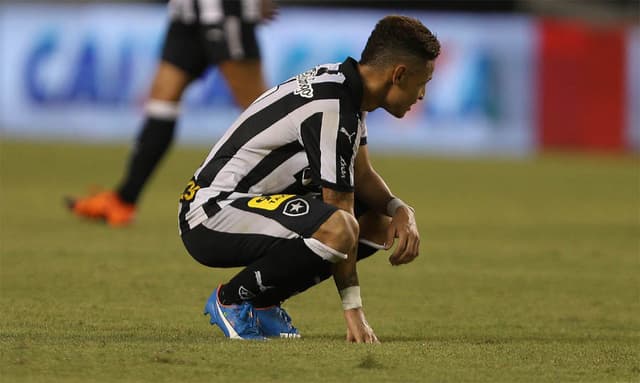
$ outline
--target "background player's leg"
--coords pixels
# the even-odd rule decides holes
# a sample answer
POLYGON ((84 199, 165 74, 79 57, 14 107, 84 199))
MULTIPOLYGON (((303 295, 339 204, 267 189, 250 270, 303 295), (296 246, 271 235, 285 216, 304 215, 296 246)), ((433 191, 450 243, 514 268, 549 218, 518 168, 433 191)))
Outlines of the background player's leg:
POLYGON ((178 103, 185 89, 190 83, 193 76, 166 61, 161 61, 154 79, 149 101, 147 105, 147 115, 141 131, 135 144, 121 184, 116 191, 107 191, 81 198, 68 198, 67 203, 70 209, 76 214, 83 217, 104 220, 112 226, 120 226, 129 224, 133 221, 135 214, 135 204, 147 180, 166 152, 170 145, 173 138, 178 110, 178 103))
POLYGON ((246 59, 242 60, 230 60, 219 63, 219 69, 225 79, 230 90, 239 106, 243 109, 247 107, 267 89, 265 80, 263 74, 261 62, 259 59, 246 59))
POLYGON ((74 213, 82 217, 104 220, 113 226, 122 226, 132 222, 135 215, 135 204, 145 184, 169 147, 173 138, 178 112, 178 104, 184 91, 191 81, 201 75, 208 65, 206 55, 198 41, 198 26, 194 24, 186 24, 173 19, 166 34, 161 59, 155 74, 147 105, 147 114, 132 153, 122 181, 116 191, 108 191, 82 198, 67 198, 67 204, 74 213))
POLYGON ((146 116, 141 130, 133 148, 126 173, 117 190, 119 197, 126 203, 135 204, 146 182, 165 154, 173 140, 176 122, 179 115, 179 103, 184 91, 192 80, 192 76, 181 69, 165 61, 161 61, 155 76, 146 110, 146 116))

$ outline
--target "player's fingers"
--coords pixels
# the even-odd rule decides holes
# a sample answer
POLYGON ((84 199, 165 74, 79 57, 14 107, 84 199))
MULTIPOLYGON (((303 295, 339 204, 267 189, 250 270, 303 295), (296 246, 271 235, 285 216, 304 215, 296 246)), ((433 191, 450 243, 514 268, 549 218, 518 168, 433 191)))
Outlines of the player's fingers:
POLYGON ((406 239, 407 243, 406 248, 404 254, 400 255, 398 260, 404 263, 409 263, 418 256, 420 239, 419 236, 411 232, 409 232, 406 239))
POLYGON ((420 248, 420 241, 419 239, 415 242, 414 247, 415 245, 414 251, 414 255, 413 259, 417 258, 419 256, 420 248))
POLYGON ((407 252, 406 250, 404 257, 400 261, 404 264, 412 262, 419 254, 419 241, 413 240, 407 247, 407 252))
POLYGON ((412 262, 421 254, 418 251, 418 247, 416 246, 413 250, 412 254, 411 252, 411 257, 406 261, 408 262, 412 262))
POLYGON ((417 257, 419 253, 419 238, 412 236, 407 240, 408 243, 405 252, 399 257, 398 261, 403 264, 409 263, 413 261, 417 257))
POLYGON ((363 332, 362 337, 360 342, 357 343, 363 343, 367 344, 372 342, 370 334, 367 332, 363 332))
POLYGON ((351 342, 354 343, 363 343, 365 339, 365 335, 362 330, 363 329, 358 328, 354 328, 354 331, 350 331, 351 335, 351 342))
POLYGON ((414 260, 418 255, 418 247, 416 239, 411 239, 408 244, 407 247, 404 258, 403 259, 404 263, 408 263, 414 260))
POLYGON ((377 342, 377 338, 373 332, 372 331, 368 334, 366 341, 366 343, 371 344, 373 344, 377 342))
POLYGON ((414 254, 414 258, 419 256, 420 248, 420 239, 421 238, 417 237, 414 242, 414 251, 413 249, 414 254))
POLYGON ((366 342, 366 343, 371 344, 380 343, 372 328, 368 326, 367 325, 366 342))
POLYGON ((401 236, 398 238, 398 242, 395 250, 391 256, 390 256, 389 260, 392 265, 398 265, 406 250, 407 243, 407 239, 405 236, 401 236))

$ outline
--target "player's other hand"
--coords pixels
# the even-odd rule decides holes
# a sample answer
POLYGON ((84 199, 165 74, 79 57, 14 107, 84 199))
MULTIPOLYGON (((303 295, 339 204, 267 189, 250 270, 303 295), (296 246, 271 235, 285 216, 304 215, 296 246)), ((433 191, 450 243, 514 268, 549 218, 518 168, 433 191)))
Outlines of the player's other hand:
POLYGON ((278 8, 276 2, 273 0, 262 0, 261 3, 261 17, 263 21, 268 21, 273 20, 276 16, 278 12, 278 8))
POLYGON ((398 243, 394 251, 389 258, 389 262, 393 265, 399 265, 408 263, 414 260, 419 254, 420 238, 413 211, 407 207, 399 207, 396 211, 388 228, 387 237, 385 244, 386 249, 390 249, 394 242, 395 238, 398 238, 398 243))
POLYGON ((347 325, 347 334, 346 338, 347 342, 358 343, 366 343, 371 344, 376 343, 380 343, 378 339, 366 320, 362 308, 344 310, 344 315, 347 325))

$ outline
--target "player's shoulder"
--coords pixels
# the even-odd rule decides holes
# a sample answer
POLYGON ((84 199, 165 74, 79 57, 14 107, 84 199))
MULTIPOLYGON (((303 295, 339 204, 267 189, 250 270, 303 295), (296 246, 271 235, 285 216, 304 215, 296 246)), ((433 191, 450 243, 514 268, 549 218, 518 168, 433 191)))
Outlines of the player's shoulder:
POLYGON ((344 97, 345 92, 344 85, 346 78, 339 68, 339 64, 325 64, 316 66, 293 77, 292 79, 296 83, 292 94, 305 98, 309 100, 309 102, 321 99, 338 99, 344 97))
POLYGON ((319 65, 313 68, 314 83, 334 83, 340 85, 345 83, 346 77, 341 67, 341 63, 329 63, 319 65))

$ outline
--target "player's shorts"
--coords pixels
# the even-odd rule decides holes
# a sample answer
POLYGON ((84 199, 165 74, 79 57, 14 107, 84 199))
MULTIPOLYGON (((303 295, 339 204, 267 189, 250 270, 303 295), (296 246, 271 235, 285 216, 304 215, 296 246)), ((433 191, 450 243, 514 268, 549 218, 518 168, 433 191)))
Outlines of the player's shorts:
POLYGON ((231 267, 246 266, 264 255, 268 249, 281 240, 304 238, 309 238, 338 208, 311 196, 304 196, 282 194, 249 198, 239 198, 216 213, 201 224, 181 235, 186 248, 193 257, 202 264, 213 267, 231 267))
POLYGON ((228 60, 260 59, 260 52, 256 35, 257 19, 247 19, 242 16, 242 10, 229 7, 227 3, 232 5, 236 3, 222 2, 225 6, 214 10, 210 9, 203 11, 201 7, 213 2, 212 1, 180 0, 172 0, 170 4, 171 14, 171 21, 166 34, 162 50, 162 60, 166 61, 185 71, 195 78, 200 77, 208 67, 217 65, 228 60))

